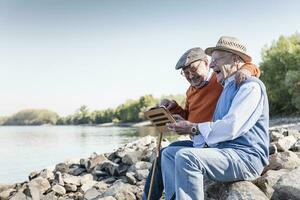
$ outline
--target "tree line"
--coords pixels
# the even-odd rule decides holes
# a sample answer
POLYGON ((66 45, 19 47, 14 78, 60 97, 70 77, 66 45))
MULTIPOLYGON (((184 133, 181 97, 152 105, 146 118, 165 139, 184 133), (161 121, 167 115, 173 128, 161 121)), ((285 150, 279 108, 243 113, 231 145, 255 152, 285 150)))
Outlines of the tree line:
MULTIPOLYGON (((268 95, 270 107, 270 115, 272 116, 285 115, 300 115, 300 34, 296 33, 290 36, 282 36, 277 40, 272 42, 271 46, 265 46, 262 50, 262 62, 260 63, 260 67, 262 74, 260 79, 265 83, 268 95)), ((145 95, 136 100, 129 100, 114 109, 110 108, 102 110, 90 111, 87 106, 82 106, 73 114, 65 117, 61 117, 54 112, 47 110, 36 110, 30 109, 21 111, 9 117, 0 117, 0 125, 39 125, 43 124, 66 125, 89 124, 99 124, 112 122, 116 123, 123 122, 139 122, 143 120, 143 112, 158 103, 163 98, 173 99, 183 106, 184 105, 185 95, 170 95, 159 98, 155 98, 151 95, 145 95)))

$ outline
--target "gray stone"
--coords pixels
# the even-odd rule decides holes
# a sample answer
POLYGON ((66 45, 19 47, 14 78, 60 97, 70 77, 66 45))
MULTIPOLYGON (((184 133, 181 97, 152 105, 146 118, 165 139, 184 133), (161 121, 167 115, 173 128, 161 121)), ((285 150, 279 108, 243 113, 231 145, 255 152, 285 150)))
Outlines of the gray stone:
POLYGON ((110 184, 116 181, 117 179, 114 177, 111 177, 104 179, 104 182, 108 184, 110 184))
POLYGON ((57 184, 53 186, 52 189, 55 193, 62 196, 62 195, 66 194, 66 190, 63 186, 59 185, 57 185, 57 184))
POLYGON ((81 180, 80 177, 69 175, 65 174, 63 178, 64 182, 64 183, 71 184, 78 186, 82 185, 81 184, 81 180))
POLYGON ((28 185, 29 187, 33 186, 37 188, 41 193, 42 194, 46 192, 51 187, 49 181, 46 179, 42 177, 38 177, 34 179, 29 182, 28 185))
POLYGON ((150 170, 152 166, 152 163, 143 161, 139 161, 133 165, 135 170, 142 170, 146 169, 150 170))
POLYGON ((101 193, 94 188, 90 188, 92 189, 87 190, 84 195, 84 199, 87 200, 92 200, 98 197, 100 197, 101 193))
POLYGON ((281 133, 277 131, 270 131, 270 134, 271 142, 275 142, 284 137, 285 136, 281 133))
POLYGON ((300 178, 299 180, 300 174, 300 168, 296 168, 298 169, 295 169, 281 177, 274 187, 274 192, 271 199, 274 200, 284 200, 289 199, 296 200, 300 200, 300 178))
POLYGON ((77 190, 77 186, 72 184, 67 184, 64 186, 66 190, 66 192, 76 192, 77 190))
POLYGON ((102 196, 104 197, 107 196, 115 196, 118 192, 122 192, 123 190, 128 192, 132 192, 133 190, 132 186, 130 184, 126 184, 121 181, 117 181, 105 192, 104 192, 102 196))
POLYGON ((127 172, 126 175, 127 178, 129 183, 132 184, 136 184, 136 180, 134 176, 136 174, 132 172, 127 172))
POLYGON ((289 129, 288 132, 289 137, 290 136, 294 136, 296 139, 300 139, 300 134, 299 130, 295 129, 289 129))
POLYGON ((108 188, 108 184, 104 183, 106 182, 100 181, 102 182, 96 182, 93 187, 97 189, 100 193, 104 193, 107 189, 108 188))
POLYGON ((103 162, 101 166, 100 170, 104 170, 105 171, 111 175, 113 175, 111 176, 117 175, 117 169, 119 165, 114 163, 113 162, 108 160, 108 161, 103 162))
POLYGON ((85 168, 80 167, 76 167, 74 168, 70 168, 69 173, 70 174, 76 176, 78 176, 87 171, 85 168))
POLYGON ((247 199, 260 200, 268 200, 268 199, 264 193, 257 187, 253 184, 251 182, 245 181, 241 181, 239 182, 229 183, 223 184, 225 183, 213 183, 207 190, 207 199, 212 199, 233 200, 238 200, 247 199))
POLYGON ((41 174, 39 172, 33 171, 35 172, 31 172, 28 177, 29 180, 31 180, 39 176, 41 174))
POLYGON ((97 176, 106 176, 109 174, 107 172, 100 170, 94 169, 91 173, 92 175, 97 176))
POLYGON ((275 143, 276 145, 278 150, 281 151, 286 151, 290 149, 296 142, 296 141, 295 137, 291 135, 292 136, 288 136, 280 139, 275 143))
POLYGON ((286 152, 281 152, 271 155, 270 154, 269 161, 270 164, 267 166, 265 171, 270 170, 289 169, 293 169, 300 165, 300 160, 297 155, 293 152, 289 151, 284 151, 286 152))
POLYGON ((30 198, 27 198, 25 194, 22 192, 20 191, 18 192, 11 197, 10 200, 27 200, 30 198))
POLYGON ((9 196, 14 192, 16 192, 16 190, 12 188, 5 190, 0 193, 0 198, 1 200, 4 199, 4 200, 8 199, 9 196))
POLYGON ((137 170, 135 176, 139 181, 140 181, 147 178, 148 174, 149 174, 149 170, 145 169, 146 170, 137 170))
POLYGON ((265 173, 265 174, 254 181, 252 182, 257 186, 265 193, 268 198, 272 198, 271 197, 274 191, 273 187, 282 175, 283 175, 290 171, 286 169, 281 169, 281 170, 274 171, 276 170, 270 170, 265 173))
POLYGON ((107 197, 98 198, 95 200, 116 200, 114 197, 110 196, 105 196, 107 197))
POLYGON ((42 198, 41 200, 55 200, 59 199, 55 196, 55 192, 51 191, 53 192, 51 192, 47 194, 43 197, 42 198))
POLYGON ((129 167, 128 165, 120 164, 119 165, 116 170, 116 175, 120 176, 121 175, 125 175, 129 167))
POLYGON ((61 172, 57 171, 56 173, 55 171, 54 179, 54 183, 56 183, 60 185, 64 186, 64 183, 61 172))
POLYGON ((98 155, 93 158, 89 160, 85 163, 85 166, 88 172, 91 172, 95 166, 100 165, 105 161, 107 161, 107 158, 102 154, 100 155, 98 155))
POLYGON ((135 163, 140 160, 141 160, 142 152, 136 151, 132 151, 134 152, 127 152, 123 158, 122 157, 122 162, 128 165, 131 165, 135 163))
POLYGON ((40 174, 40 176, 49 180, 53 180, 54 179, 54 175, 53 170, 52 170, 48 168, 44 169, 43 169, 40 174))
POLYGON ((296 143, 295 143, 291 149, 291 151, 298 152, 300 152, 300 139, 298 139, 296 143))
POLYGON ((11 185, 4 184, 0 184, 0 193, 3 191, 7 190, 11 188, 13 188, 13 186, 11 185))
POLYGON ((24 194, 27 196, 31 197, 32 199, 33 200, 40 200, 42 197, 43 196, 41 190, 35 185, 28 185, 28 187, 24 190, 24 194))
POLYGON ((63 163, 60 163, 55 166, 55 171, 60 171, 62 173, 68 173, 69 171, 69 166, 67 164, 63 163))

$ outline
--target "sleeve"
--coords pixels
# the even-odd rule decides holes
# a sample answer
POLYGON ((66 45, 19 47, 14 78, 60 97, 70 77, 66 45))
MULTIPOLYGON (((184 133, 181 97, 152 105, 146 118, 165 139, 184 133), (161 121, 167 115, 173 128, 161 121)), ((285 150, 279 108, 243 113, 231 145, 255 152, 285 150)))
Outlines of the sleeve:
POLYGON ((185 105, 185 109, 184 109, 176 103, 175 101, 176 105, 174 108, 170 109, 170 112, 173 114, 177 114, 181 116, 182 117, 187 120, 188 116, 188 102, 186 101, 185 105))
POLYGON ((259 84, 255 82, 249 82, 242 85, 236 95, 232 102, 231 106, 227 114, 220 120, 213 122, 198 123, 198 127, 206 143, 210 146, 212 146, 220 142, 226 141, 233 140, 238 137, 250 130, 254 126, 256 122, 259 118, 262 112, 263 108, 263 97, 261 94, 261 89, 259 84))
POLYGON ((256 77, 259 78, 261 74, 260 69, 255 65, 251 63, 247 63, 243 65, 242 68, 242 69, 246 69, 246 70, 250 71, 251 75, 256 77))

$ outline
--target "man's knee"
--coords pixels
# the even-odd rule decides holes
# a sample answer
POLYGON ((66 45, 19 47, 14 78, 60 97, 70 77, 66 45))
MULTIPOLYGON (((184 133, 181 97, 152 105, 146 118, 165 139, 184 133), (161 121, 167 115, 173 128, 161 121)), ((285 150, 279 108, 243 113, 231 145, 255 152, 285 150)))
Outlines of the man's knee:
POLYGON ((176 165, 185 166, 188 164, 189 165, 193 165, 195 164, 194 160, 195 161, 194 155, 191 151, 191 150, 187 148, 188 149, 182 149, 177 152, 175 156, 175 161, 176 165))

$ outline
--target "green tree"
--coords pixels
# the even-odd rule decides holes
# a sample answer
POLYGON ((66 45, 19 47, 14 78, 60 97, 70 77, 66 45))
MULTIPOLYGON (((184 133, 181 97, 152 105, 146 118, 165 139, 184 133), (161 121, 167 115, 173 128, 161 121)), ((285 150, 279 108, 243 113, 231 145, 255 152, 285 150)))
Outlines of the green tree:
POLYGON ((262 51, 262 63, 260 64, 261 68, 262 74, 261 78, 265 84, 267 89, 270 105, 270 113, 274 115, 282 114, 286 114, 299 113, 300 109, 300 34, 296 33, 288 37, 281 36, 277 41, 273 41, 272 46, 265 46, 262 51))

